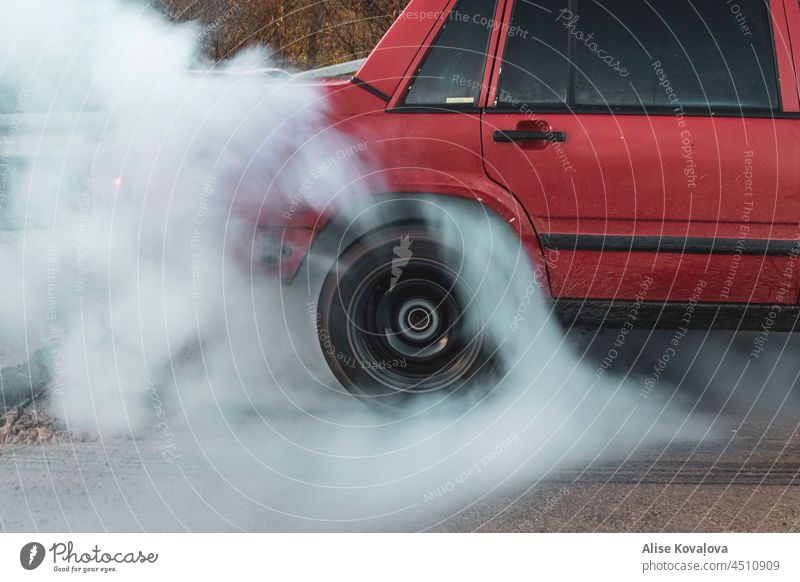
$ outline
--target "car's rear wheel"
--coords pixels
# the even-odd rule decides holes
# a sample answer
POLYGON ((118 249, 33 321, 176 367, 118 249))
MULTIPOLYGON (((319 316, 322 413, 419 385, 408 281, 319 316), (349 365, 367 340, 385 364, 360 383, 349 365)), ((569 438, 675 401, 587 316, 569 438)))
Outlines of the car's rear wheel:
POLYGON ((318 337, 325 357, 335 376, 347 389, 376 403, 396 406, 422 394, 448 395, 474 388, 482 383, 495 371, 497 364, 475 296, 475 290, 464 273, 460 254, 450 249, 423 225, 396 225, 366 236, 345 250, 323 284, 318 305, 318 337))

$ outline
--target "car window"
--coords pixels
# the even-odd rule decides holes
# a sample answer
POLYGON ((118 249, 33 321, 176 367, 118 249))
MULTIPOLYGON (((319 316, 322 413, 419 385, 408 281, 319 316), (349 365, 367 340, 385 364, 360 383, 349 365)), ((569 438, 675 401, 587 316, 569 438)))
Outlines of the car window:
POLYGON ((451 12, 411 84, 404 105, 421 106, 475 107, 479 100, 489 42, 494 24, 496 0, 460 0, 451 12))
POLYGON ((735 4, 725 0, 585 0, 536 2, 536 9, 526 0, 519 0, 509 32, 508 47, 501 73, 497 100, 500 105, 515 102, 545 104, 559 103, 582 108, 619 108, 721 110, 770 110, 778 107, 778 89, 769 10, 764 0, 738 0, 735 4), (568 58, 568 73, 564 73, 566 54, 568 58))
POLYGON ((508 33, 507 46, 501 70, 497 101, 504 104, 521 103, 556 104, 565 102, 569 75, 568 37, 562 27, 555 25, 555 20, 561 9, 567 6, 566 0, 517 0, 508 33))

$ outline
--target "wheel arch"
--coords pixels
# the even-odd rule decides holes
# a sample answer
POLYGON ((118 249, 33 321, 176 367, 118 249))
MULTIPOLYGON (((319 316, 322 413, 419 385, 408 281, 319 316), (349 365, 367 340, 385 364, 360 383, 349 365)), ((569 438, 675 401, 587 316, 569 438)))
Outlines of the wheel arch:
POLYGON ((317 231, 303 262, 303 272, 310 277, 315 265, 322 264, 322 269, 326 270, 325 265, 331 263, 347 248, 358 240, 382 228, 393 225, 411 222, 429 222, 432 208, 457 211, 487 213, 501 220, 514 233, 531 262, 531 266, 536 274, 546 280, 542 292, 550 292, 550 281, 545 258, 538 236, 527 214, 515 198, 506 192, 502 200, 488 193, 480 194, 470 189, 470 194, 427 191, 423 192, 387 192, 359 197, 346 204, 340 205, 335 212, 328 216, 324 226, 317 231))

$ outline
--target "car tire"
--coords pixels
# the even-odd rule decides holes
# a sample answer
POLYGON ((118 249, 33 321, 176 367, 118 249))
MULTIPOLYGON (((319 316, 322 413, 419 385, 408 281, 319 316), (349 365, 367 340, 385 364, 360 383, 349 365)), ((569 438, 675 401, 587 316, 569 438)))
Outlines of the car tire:
POLYGON ((465 273, 463 255, 451 249, 437 237, 433 229, 420 224, 398 224, 370 233, 348 247, 340 256, 323 283, 318 303, 317 334, 327 364, 340 383, 349 391, 375 405, 397 407, 427 396, 440 400, 456 394, 475 394, 480 387, 486 387, 498 369, 498 361, 475 298, 475 290, 465 273))

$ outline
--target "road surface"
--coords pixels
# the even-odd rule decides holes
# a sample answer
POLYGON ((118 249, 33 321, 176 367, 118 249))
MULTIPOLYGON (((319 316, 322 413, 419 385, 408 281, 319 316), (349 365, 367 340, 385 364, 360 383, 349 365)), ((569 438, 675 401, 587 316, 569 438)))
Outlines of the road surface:
MULTIPOLYGON (((370 416, 330 415, 330 410, 280 411, 270 408, 226 413, 214 422, 187 422, 171 412, 172 429, 131 436, 89 436, 59 444, 0 448, 0 528, 6 531, 442 531, 526 532, 727 531, 800 532, 800 421, 794 384, 799 363, 774 366, 777 361, 797 360, 795 339, 782 343, 773 360, 750 365, 746 375, 737 371, 746 363, 741 350, 734 353, 739 369, 723 355, 713 362, 712 353, 727 353, 728 335, 713 340, 701 334, 690 340, 688 353, 704 352, 700 369, 677 365, 666 377, 665 386, 681 386, 681 398, 714 423, 706 439, 669 442, 652 441, 623 453, 586 460, 566 459, 528 473, 514 471, 518 462, 483 464, 484 469, 470 474, 470 464, 433 451, 418 475, 411 468, 397 468, 390 454, 385 463, 360 441, 369 430, 370 416), (319 427, 333 425, 338 418, 334 433, 326 433, 319 427), (312 438, 310 431, 339 436, 312 438)), ((575 348, 600 361, 608 337, 575 338, 575 348)), ((660 352, 663 342, 630 354, 630 361, 660 352)), ((648 373, 627 362, 621 369, 648 373)), ((524 435, 512 444, 521 451, 524 435)))

